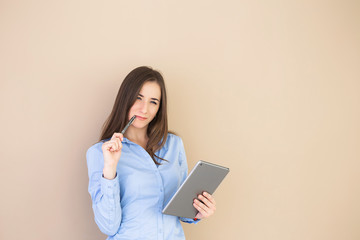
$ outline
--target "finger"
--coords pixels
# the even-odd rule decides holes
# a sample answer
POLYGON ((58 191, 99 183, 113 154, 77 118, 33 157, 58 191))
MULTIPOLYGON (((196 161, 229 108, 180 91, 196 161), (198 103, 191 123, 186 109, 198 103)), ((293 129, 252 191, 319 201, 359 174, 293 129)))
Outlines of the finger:
POLYGON ((207 212, 209 213, 210 212, 214 209, 211 208, 211 206, 209 206, 201 201, 197 199, 196 198, 195 203, 198 205, 207 212))
POLYGON ((113 141, 111 140, 105 143, 106 150, 111 151, 109 152, 113 152, 116 151, 118 147, 116 141, 113 141))
POLYGON ((117 151, 119 147, 118 141, 117 143, 116 139, 108 141, 113 144, 113 148, 111 148, 115 151, 117 151))
POLYGON ((110 142, 108 141, 104 143, 103 142, 102 149, 107 151, 111 151, 111 150, 113 146, 114 145, 110 142))
POLYGON ((208 217, 210 215, 208 211, 207 212, 207 207, 198 200, 196 198, 193 204, 193 206, 203 215, 201 216, 208 217))
POLYGON ((209 212, 213 211, 213 206, 210 202, 210 204, 205 203, 198 199, 199 203, 198 205, 202 208, 207 212, 209 213, 209 212))
MULTIPOLYGON (((215 213, 216 209, 216 205, 207 198, 206 197, 202 195, 198 195, 199 201, 200 199, 199 204, 200 202, 199 206, 205 210, 208 214, 209 216, 215 213)), ((205 191, 204 194, 205 195, 206 195, 205 191)), ((209 195, 208 192, 207 195, 209 195)))
POLYGON ((203 192, 203 195, 211 202, 212 202, 213 205, 216 205, 216 202, 214 197, 210 194, 206 192, 203 192))
POLYGON ((121 151, 122 147, 123 146, 121 141, 120 140, 119 138, 118 140, 118 151, 121 151))
POLYGON ((208 208, 212 208, 212 209, 214 208, 214 204, 207 198, 202 195, 199 195, 198 197, 208 208))
POLYGON ((122 143, 124 137, 123 134, 119 133, 119 136, 122 143))
POLYGON ((112 137, 111 140, 113 140, 117 138, 119 138, 122 142, 123 140, 123 134, 115 132, 112 137))
POLYGON ((118 151, 122 149, 122 144, 120 138, 115 138, 116 144, 117 142, 117 147, 118 147, 116 151, 118 151))

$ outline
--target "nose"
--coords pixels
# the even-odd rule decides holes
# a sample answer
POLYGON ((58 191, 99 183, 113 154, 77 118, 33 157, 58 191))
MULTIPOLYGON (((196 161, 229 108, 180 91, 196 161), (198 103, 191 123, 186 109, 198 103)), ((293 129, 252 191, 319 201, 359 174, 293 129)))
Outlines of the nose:
POLYGON ((146 101, 142 101, 142 106, 141 104, 140 111, 144 114, 146 114, 148 110, 148 103, 146 101))

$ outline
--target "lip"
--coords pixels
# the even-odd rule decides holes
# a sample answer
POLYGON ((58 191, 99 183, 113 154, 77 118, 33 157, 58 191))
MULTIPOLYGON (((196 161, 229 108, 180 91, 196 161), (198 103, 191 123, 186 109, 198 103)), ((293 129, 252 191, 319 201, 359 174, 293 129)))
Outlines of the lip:
POLYGON ((136 115, 136 119, 142 120, 146 120, 148 118, 146 118, 136 115))

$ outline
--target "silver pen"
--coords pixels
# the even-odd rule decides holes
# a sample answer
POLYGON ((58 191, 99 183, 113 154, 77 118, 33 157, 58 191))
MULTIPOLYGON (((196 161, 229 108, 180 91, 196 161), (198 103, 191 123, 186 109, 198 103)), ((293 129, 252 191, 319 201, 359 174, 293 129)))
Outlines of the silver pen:
POLYGON ((127 129, 132 123, 135 119, 136 117, 136 116, 135 114, 130 120, 128 123, 121 132, 121 134, 123 134, 124 136, 124 134, 127 129))

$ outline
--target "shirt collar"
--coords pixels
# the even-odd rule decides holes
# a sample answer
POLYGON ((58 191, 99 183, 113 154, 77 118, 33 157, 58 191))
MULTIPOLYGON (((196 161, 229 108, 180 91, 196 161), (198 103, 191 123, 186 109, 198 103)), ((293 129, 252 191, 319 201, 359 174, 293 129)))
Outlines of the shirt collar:
MULTIPOLYGON (((134 144, 134 143, 130 141, 130 140, 125 137, 123 137, 123 141, 121 142, 125 143, 123 142, 130 143, 134 144)), ((108 139, 104 139, 103 141, 108 141, 112 139, 110 138, 106 138, 108 139)))
POLYGON ((123 137, 123 141, 122 142, 134 144, 134 143, 125 137, 123 137))
MULTIPOLYGON (((125 137, 123 137, 123 139, 122 143, 134 144, 136 144, 125 137)), ((168 145, 166 142, 162 148, 165 150, 167 150, 168 146, 166 145, 168 145)), ((105 141, 108 141, 112 138, 107 138, 109 139, 105 139, 105 141)), ((159 148, 158 152, 160 150, 159 148)))

